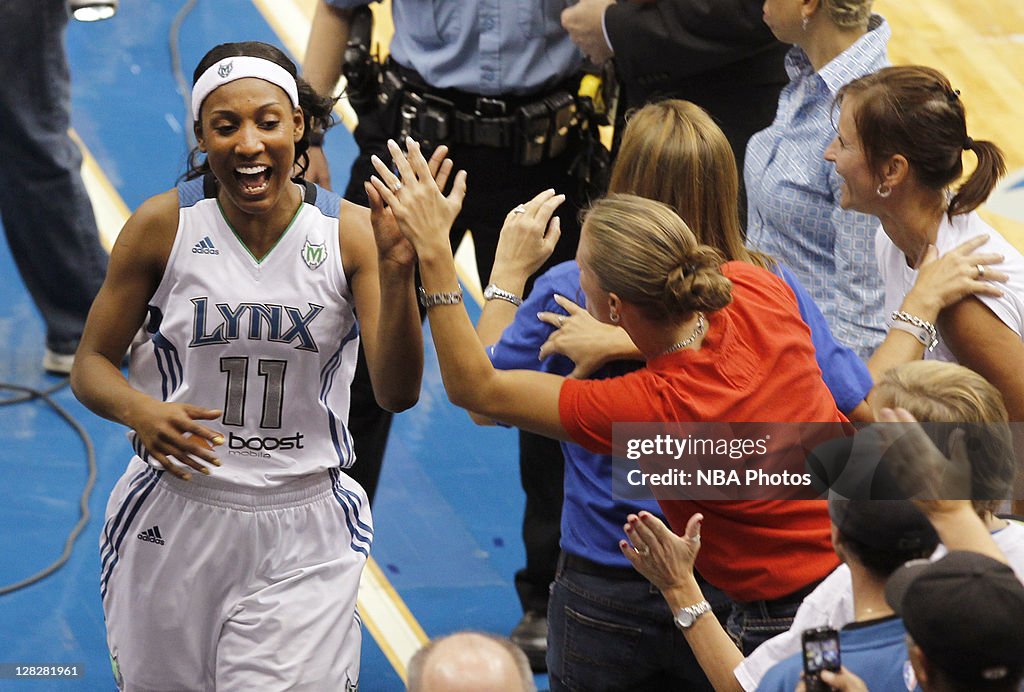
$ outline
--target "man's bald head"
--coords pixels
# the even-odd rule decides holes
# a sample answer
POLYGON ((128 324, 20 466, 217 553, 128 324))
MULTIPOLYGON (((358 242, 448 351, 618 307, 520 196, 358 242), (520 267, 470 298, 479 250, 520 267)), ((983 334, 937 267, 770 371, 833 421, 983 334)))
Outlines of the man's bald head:
POLYGON ((508 639, 481 632, 460 632, 431 641, 415 654, 409 664, 408 679, 408 692, 535 692, 536 688, 527 658, 523 652, 508 639))

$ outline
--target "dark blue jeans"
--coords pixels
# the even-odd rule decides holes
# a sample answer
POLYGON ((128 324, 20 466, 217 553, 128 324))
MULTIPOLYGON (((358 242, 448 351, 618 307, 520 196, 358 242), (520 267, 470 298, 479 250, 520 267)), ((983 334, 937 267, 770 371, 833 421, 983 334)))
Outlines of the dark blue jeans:
MULTIPOLYGON (((657 589, 639 574, 631 579, 613 579, 569 569, 560 561, 549 602, 547 662, 551 692, 567 690, 593 692, 621 690, 661 692, 665 690, 712 690, 683 635, 675 628, 669 608, 657 589)), ((701 585, 708 600, 719 606, 715 612, 728 612, 730 602, 713 587, 701 585)))
POLYGON ((45 323, 47 347, 59 353, 74 353, 89 309, 106 273, 107 256, 100 243, 92 208, 80 175, 81 153, 68 134, 70 122, 70 97, 69 74, 63 40, 68 18, 66 0, 3 0, 0 4, 0 198, 0 217, 18 270, 45 323))
POLYGON ((811 589, 803 589, 800 595, 772 601, 759 601, 733 604, 732 612, 728 616, 727 631, 743 652, 748 657, 759 645, 778 634, 789 630, 796 612, 802 601, 802 593, 811 589))

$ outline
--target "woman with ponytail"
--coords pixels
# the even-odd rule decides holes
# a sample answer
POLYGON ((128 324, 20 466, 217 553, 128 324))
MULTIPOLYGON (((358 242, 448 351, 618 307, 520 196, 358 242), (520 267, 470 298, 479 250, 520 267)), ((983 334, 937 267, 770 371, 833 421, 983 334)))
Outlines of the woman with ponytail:
POLYGON ((1005 171, 1003 155, 995 144, 969 137, 961 95, 937 70, 919 66, 890 67, 852 82, 839 91, 837 135, 824 154, 843 179, 841 206, 878 216, 882 226, 876 238, 876 252, 886 293, 885 308, 890 327, 888 336, 868 363, 876 380, 897 364, 922 358, 958 362, 978 372, 1001 391, 1012 420, 1024 420, 1024 383, 1019 366, 1024 360, 1024 255, 977 215, 976 208, 985 201, 1005 171), (955 191, 950 187, 963 175, 963 153, 977 157, 977 167, 955 191), (957 279, 937 270, 939 256, 947 267, 961 265, 957 279), (999 271, 986 265, 1000 261, 999 271), (933 289, 919 290, 930 283, 933 289))

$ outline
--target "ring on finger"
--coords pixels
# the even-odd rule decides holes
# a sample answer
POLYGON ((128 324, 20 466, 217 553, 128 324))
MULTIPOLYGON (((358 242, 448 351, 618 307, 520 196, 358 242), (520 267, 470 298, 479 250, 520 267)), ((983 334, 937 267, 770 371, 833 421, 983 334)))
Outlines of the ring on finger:
POLYGON ((566 316, 559 316, 558 321, 558 326, 560 327, 564 326, 566 320, 566 316))
POLYGON ((650 548, 645 545, 640 545, 638 546, 634 546, 635 551, 642 556, 646 556, 650 554, 650 548))
POLYGON ((404 184, 400 181, 396 181, 392 189, 394 193, 398 193, 404 186, 404 184))
POLYGON ((985 269, 984 265, 980 264, 976 265, 976 266, 978 273, 978 274, 977 278, 980 280, 984 278, 985 274, 985 269))
POLYGON ((518 204, 512 211, 513 214, 521 214, 526 213, 527 209, 524 204, 518 204))

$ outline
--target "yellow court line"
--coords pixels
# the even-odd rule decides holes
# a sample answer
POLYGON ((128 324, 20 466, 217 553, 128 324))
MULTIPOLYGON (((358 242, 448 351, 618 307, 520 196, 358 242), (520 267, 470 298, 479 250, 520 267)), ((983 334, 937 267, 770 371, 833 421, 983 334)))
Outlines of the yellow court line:
POLYGON ((115 188, 110 182, 89 150, 74 130, 69 130, 69 134, 81 151, 83 158, 81 173, 86 189, 91 201, 99 232, 101 243, 109 253, 116 238, 131 212, 115 188))

